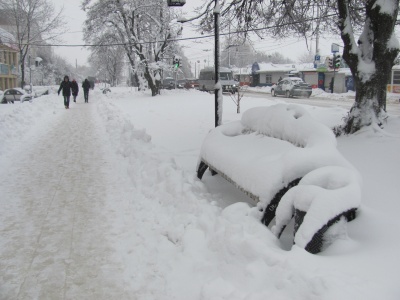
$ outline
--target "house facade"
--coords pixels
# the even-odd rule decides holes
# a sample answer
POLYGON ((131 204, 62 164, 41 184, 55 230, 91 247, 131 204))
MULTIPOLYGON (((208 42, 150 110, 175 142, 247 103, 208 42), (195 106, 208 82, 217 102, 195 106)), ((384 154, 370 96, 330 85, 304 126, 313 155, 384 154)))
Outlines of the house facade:
MULTIPOLYGON (((255 62, 252 66, 247 68, 233 69, 235 79, 240 82, 241 86, 245 85, 254 86, 271 86, 277 83, 280 78, 289 77, 300 77, 306 82, 310 84, 315 88, 319 88, 325 90, 326 92, 330 92, 330 83, 334 77, 334 93, 344 93, 350 90, 355 92, 355 83, 349 68, 340 68, 334 71, 325 64, 320 64, 315 67, 314 64, 285 64, 259 63, 255 62)), ((391 78, 387 85, 387 92, 400 93, 400 65, 395 65, 392 69, 391 78)))
POLYGON ((10 88, 14 88, 18 86, 18 73, 19 57, 18 48, 16 47, 14 37, 8 32, 0 27, 0 90, 5 90, 10 88))

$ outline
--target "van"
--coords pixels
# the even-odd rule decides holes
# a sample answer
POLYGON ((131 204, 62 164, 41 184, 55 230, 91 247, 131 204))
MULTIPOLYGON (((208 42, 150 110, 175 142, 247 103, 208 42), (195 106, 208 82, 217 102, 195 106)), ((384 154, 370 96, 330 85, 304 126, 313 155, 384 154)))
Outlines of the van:
MULTIPOLYGON (((213 67, 208 67, 201 70, 199 76, 199 90, 204 91, 215 91, 215 71, 213 67)), ((233 78, 233 73, 230 69, 221 67, 220 70, 220 74, 219 79, 222 86, 222 92, 228 92, 233 94, 238 91, 238 86, 237 82, 233 78)))

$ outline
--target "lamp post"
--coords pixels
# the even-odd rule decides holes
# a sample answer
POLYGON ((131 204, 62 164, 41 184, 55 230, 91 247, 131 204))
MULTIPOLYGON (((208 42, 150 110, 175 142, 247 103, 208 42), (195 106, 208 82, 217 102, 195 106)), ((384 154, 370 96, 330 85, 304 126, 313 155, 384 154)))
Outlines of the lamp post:
POLYGON ((220 88, 218 84, 219 82, 219 70, 220 70, 219 66, 220 62, 219 50, 219 21, 220 7, 218 1, 219 0, 215 0, 215 4, 213 13, 214 15, 214 19, 215 41, 215 54, 214 52, 215 58, 214 57, 215 67, 215 92, 214 90, 215 96, 215 127, 221 125, 222 113, 222 97, 219 97, 220 88))

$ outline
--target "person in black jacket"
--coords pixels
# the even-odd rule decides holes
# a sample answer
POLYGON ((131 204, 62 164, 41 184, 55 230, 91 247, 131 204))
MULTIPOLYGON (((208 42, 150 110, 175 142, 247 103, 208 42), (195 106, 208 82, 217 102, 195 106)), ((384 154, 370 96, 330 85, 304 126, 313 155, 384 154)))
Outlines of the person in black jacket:
POLYGON ((72 93, 73 97, 73 101, 76 102, 76 99, 79 91, 79 87, 76 81, 74 80, 76 79, 73 79, 71 85, 72 93))
POLYGON ((88 103, 89 94, 89 90, 91 86, 89 81, 87 80, 89 79, 85 79, 82 85, 82 86, 84 93, 85 103, 88 103))
POLYGON ((68 76, 66 76, 65 75, 64 80, 60 85, 60 87, 58 91, 58 95, 59 95, 61 90, 62 90, 62 94, 64 98, 64 104, 66 109, 69 109, 69 104, 71 93, 72 84, 71 83, 68 76))

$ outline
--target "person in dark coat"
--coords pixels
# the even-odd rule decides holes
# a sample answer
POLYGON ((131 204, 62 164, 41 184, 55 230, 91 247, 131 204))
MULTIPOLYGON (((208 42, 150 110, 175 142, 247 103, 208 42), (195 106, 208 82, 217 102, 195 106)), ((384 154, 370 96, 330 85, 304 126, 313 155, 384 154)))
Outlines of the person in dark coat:
POLYGON ((85 79, 82 85, 82 86, 84 93, 85 103, 88 103, 89 94, 89 90, 91 86, 89 81, 87 80, 89 79, 85 79))
POLYGON ((74 80, 76 79, 73 79, 71 85, 72 86, 71 89, 72 89, 73 101, 76 102, 76 99, 79 91, 79 87, 76 81, 74 80))
POLYGON ((59 95, 61 90, 62 90, 62 94, 64 98, 64 104, 66 109, 69 109, 69 104, 71 93, 72 84, 69 80, 69 76, 65 76, 63 81, 60 85, 60 87, 58 91, 58 95, 59 95))

